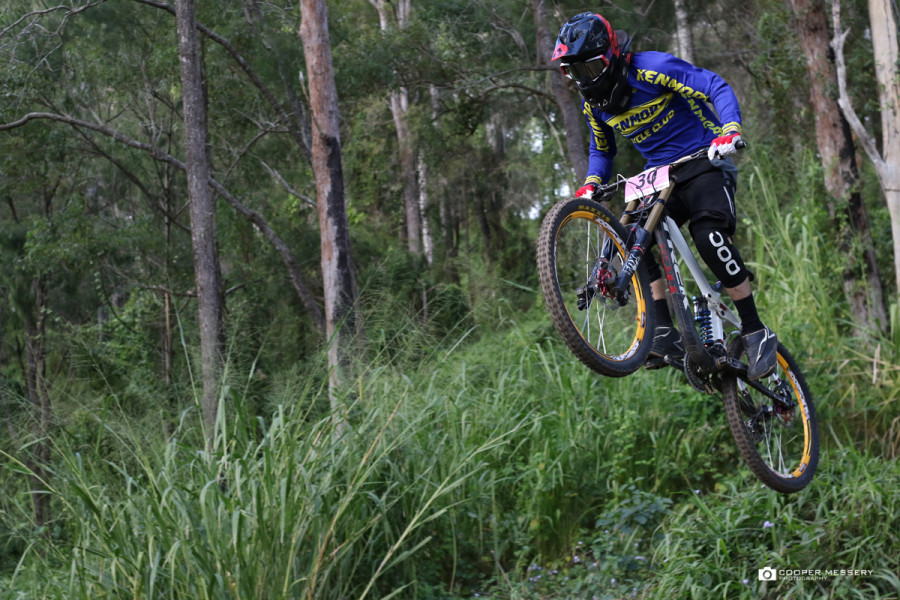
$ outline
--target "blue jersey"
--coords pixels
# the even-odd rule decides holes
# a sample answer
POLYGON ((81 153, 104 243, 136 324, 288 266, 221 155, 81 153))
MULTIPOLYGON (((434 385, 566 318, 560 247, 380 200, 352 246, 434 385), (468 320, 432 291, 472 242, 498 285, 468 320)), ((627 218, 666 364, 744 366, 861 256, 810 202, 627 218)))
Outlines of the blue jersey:
POLYGON ((612 162, 616 152, 614 130, 630 139, 647 161, 647 167, 667 164, 709 145, 713 139, 725 131, 741 132, 741 115, 737 99, 731 88, 719 75, 662 52, 641 52, 632 56, 628 80, 633 89, 631 108, 618 115, 605 112, 583 101, 583 111, 591 132, 588 175, 585 183, 602 183, 608 181, 612 171, 612 162), (712 111, 705 102, 710 102, 716 110, 712 111))

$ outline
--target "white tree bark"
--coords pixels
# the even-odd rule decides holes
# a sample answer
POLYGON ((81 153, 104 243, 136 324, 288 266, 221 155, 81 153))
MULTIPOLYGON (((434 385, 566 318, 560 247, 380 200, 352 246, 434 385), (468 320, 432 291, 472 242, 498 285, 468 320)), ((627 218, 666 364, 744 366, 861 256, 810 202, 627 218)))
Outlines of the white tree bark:
POLYGON ((679 57, 688 62, 694 63, 694 50, 693 33, 691 28, 691 24, 686 5, 685 0, 674 0, 676 23, 676 31, 678 46, 679 57))
POLYGON ((428 205, 427 186, 428 172, 424 157, 424 152, 420 151, 418 155, 417 169, 418 179, 419 201, 419 207, 421 219, 422 233, 422 245, 424 254, 428 264, 432 266, 434 258, 434 246, 432 233, 426 215, 426 209, 428 205))
POLYGON ((897 22, 892 11, 891 0, 869 0, 869 11, 875 67, 882 121, 882 149, 879 153, 875 138, 866 130, 852 106, 847 89, 846 68, 843 53, 843 46, 849 31, 842 32, 840 20, 840 0, 834 0, 832 6, 834 37, 832 44, 834 50, 838 80, 839 104, 856 136, 875 167, 881 188, 886 200, 891 220, 896 287, 900 291, 900 82, 898 68, 898 47, 897 22))
MULTIPOLYGON (((406 87, 400 86, 398 90, 393 90, 390 95, 390 105, 396 129, 399 147, 402 188, 406 217, 407 243, 409 251, 414 254, 422 254, 422 217, 420 209, 415 146, 409 127, 409 95, 406 87)), ((411 0, 396 0, 392 2, 385 0, 369 0, 378 12, 381 30, 386 33, 390 31, 392 24, 390 10, 394 7, 394 15, 398 28, 402 30, 408 27, 411 8, 411 0)))

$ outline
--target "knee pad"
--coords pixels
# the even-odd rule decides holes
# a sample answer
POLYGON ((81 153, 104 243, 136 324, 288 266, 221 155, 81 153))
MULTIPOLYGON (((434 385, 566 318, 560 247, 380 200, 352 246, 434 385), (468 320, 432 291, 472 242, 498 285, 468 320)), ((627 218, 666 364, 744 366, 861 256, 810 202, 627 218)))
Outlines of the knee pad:
POLYGON ((713 273, 726 288, 736 287, 748 277, 748 272, 738 250, 734 245, 726 223, 711 219, 702 219, 690 225, 690 229, 695 245, 701 257, 713 273))

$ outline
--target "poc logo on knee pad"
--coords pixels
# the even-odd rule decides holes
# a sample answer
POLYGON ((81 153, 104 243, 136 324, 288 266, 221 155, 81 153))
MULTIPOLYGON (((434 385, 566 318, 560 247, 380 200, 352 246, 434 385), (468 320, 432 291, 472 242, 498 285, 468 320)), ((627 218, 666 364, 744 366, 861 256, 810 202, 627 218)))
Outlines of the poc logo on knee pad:
POLYGON ((716 254, 719 259, 724 265, 728 274, 734 276, 739 274, 741 270, 740 266, 734 258, 730 249, 726 244, 726 240, 719 231, 713 231, 709 233, 708 238, 710 242, 716 249, 716 254))

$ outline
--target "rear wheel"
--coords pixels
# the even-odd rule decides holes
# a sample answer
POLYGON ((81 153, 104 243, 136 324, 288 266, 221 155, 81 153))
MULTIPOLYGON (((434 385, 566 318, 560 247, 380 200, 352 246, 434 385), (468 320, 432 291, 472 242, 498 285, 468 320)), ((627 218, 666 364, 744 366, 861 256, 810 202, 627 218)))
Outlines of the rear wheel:
MULTIPOLYGON (((742 456, 754 474, 769 487, 783 493, 797 492, 809 484, 817 468, 819 456, 819 440, 817 422, 812 396, 797 363, 783 345, 779 342, 776 369, 773 374, 754 383, 765 388, 766 394, 749 382, 733 376, 723 379, 721 390, 729 425, 742 456)), ((729 356, 746 362, 743 343, 738 335, 730 344, 728 350, 729 356)))
POLYGON ((597 202, 579 198, 560 201, 545 216, 538 239, 537 260, 542 291, 553 323, 569 348, 585 365, 604 375, 618 377, 628 375, 642 366, 650 350, 653 326, 648 278, 645 265, 641 262, 622 294, 617 296, 609 287, 621 270, 626 257, 625 241, 627 236, 625 229, 611 213, 597 202))

